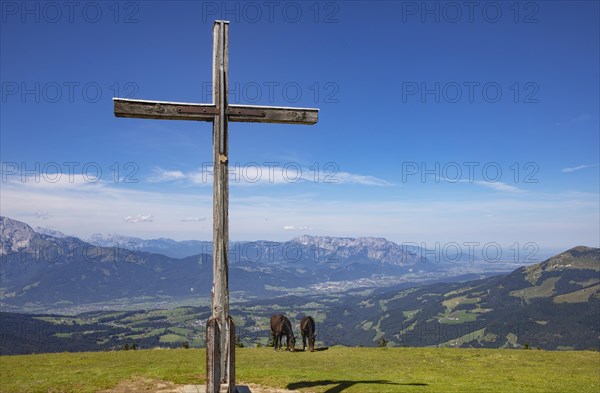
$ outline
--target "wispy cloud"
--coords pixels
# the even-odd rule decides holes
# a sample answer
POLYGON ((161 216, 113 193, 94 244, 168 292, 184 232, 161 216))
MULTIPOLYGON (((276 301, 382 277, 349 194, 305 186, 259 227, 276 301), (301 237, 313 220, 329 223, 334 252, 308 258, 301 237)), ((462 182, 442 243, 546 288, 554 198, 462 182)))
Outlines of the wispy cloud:
POLYGON ((557 122, 556 125, 559 126, 570 126, 578 124, 584 123, 592 119, 592 118, 591 114, 587 113, 581 113, 583 114, 578 115, 563 122, 557 122))
POLYGON ((187 217, 180 219, 180 222, 201 222, 206 221, 206 217, 187 217))
POLYGON ((148 180, 151 182, 166 182, 186 179, 187 175, 180 171, 166 170, 159 168, 155 168, 152 176, 148 180))
POLYGON ((499 181, 495 182, 487 181, 475 180, 462 179, 458 180, 453 180, 449 182, 456 183, 467 183, 474 184, 492 189, 497 191, 515 193, 523 192, 523 190, 515 186, 504 183, 499 181))
POLYGON ((41 219, 46 220, 50 218, 50 216, 47 210, 39 210, 34 213, 33 212, 33 216, 39 219, 41 219))
POLYGON ((47 173, 42 171, 33 174, 19 173, 2 173, 2 185, 21 184, 32 189, 39 189, 41 193, 45 190, 70 189, 81 189, 85 188, 89 190, 97 190, 107 184, 98 177, 93 175, 68 173, 47 173))
POLYGON ((393 184, 385 180, 372 176, 366 175, 354 174, 346 172, 339 172, 334 175, 332 175, 332 179, 337 183, 342 184, 355 184, 371 186, 392 186, 393 184))
POLYGON ((211 226, 199 229, 195 227, 190 231, 191 226, 182 222, 181 218, 199 218, 208 217, 212 211, 212 194, 208 189, 193 193, 175 192, 171 190, 150 191, 131 187, 127 184, 108 182, 89 183, 80 179, 72 181, 42 184, 30 179, 23 181, 19 177, 15 179, 8 178, 2 185, 2 215, 39 225, 46 226, 50 225, 66 233, 72 233, 85 238, 96 232, 112 233, 116 232, 139 237, 158 237, 160 232, 174 238, 209 237, 211 226), (161 221, 161 226, 149 225, 149 223, 161 221), (86 222, 94 224, 89 226, 86 222))
MULTIPOLYGON (((262 166, 253 164, 242 166, 238 164, 234 164, 229 167, 229 185, 235 186, 277 185, 288 184, 305 183, 344 184, 351 184, 369 186, 392 186, 393 184, 383 179, 368 175, 336 171, 334 167, 326 170, 320 171, 298 165, 272 166, 262 166)), ((195 185, 212 186, 213 182, 213 176, 212 165, 203 165, 203 167, 193 171, 184 172, 179 170, 169 170, 161 168, 155 168, 147 180, 152 183, 175 182, 181 182, 195 185)))
MULTIPOLYGON (((467 241, 519 243, 520 248, 529 241, 567 247, 579 244, 597 245, 599 234, 598 193, 564 192, 541 193, 534 190, 529 192, 513 192, 512 185, 484 185, 480 183, 475 187, 496 187, 502 190, 482 195, 475 193, 457 199, 453 194, 444 192, 411 198, 401 196, 382 199, 365 197, 357 198, 345 193, 337 197, 327 196, 316 192, 287 195, 283 198, 270 192, 254 192, 249 196, 238 195, 230 207, 230 230, 232 240, 288 240, 292 235, 308 231, 315 235, 344 236, 370 236, 385 237, 397 242, 437 242, 452 241, 461 243, 467 241)), ((35 225, 51 226, 65 233, 71 233, 85 238, 96 232, 119 233, 143 238, 168 237, 179 239, 212 239, 212 225, 190 225, 191 221, 181 219, 206 217, 206 223, 210 224, 212 211, 212 193, 209 187, 189 193, 175 192, 167 187, 158 191, 136 190, 113 183, 107 183, 100 187, 81 186, 64 188, 59 185, 42 190, 36 185, 16 182, 2 184, 2 214, 35 225), (38 211, 51 213, 46 221, 31 214, 38 211), (149 218, 161 225, 148 223, 149 218)))
POLYGON ((154 220, 153 216, 150 214, 145 215, 139 214, 138 214, 134 216, 128 216, 124 218, 124 221, 131 223, 149 222, 153 222, 154 220))
POLYGON ((295 225, 286 225, 282 227, 284 231, 308 231, 313 229, 309 226, 300 226, 296 227, 295 225))
POLYGON ((570 173, 584 169, 596 167, 599 165, 589 165, 585 164, 587 165, 580 165, 573 167, 567 167, 562 169, 561 172, 566 173, 570 173))
POLYGON ((493 189, 498 191, 509 192, 521 192, 524 191, 518 188, 518 187, 501 182, 476 181, 474 182, 476 184, 493 189))

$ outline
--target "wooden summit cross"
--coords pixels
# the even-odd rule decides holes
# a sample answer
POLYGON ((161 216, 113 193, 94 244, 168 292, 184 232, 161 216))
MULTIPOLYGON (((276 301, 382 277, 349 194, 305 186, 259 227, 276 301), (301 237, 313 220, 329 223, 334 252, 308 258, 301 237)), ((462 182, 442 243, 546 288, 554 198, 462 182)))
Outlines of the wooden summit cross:
POLYGON ((207 393, 218 393, 223 386, 230 393, 235 393, 235 327, 229 313, 228 268, 228 245, 229 241, 228 220, 228 122, 250 122, 300 124, 315 124, 318 119, 318 109, 237 105, 228 105, 228 21, 215 21, 213 28, 213 103, 207 104, 165 102, 114 98, 114 114, 118 117, 177 120, 213 121, 213 149, 214 171, 213 206, 213 267, 212 316, 207 323, 207 352, 206 365, 207 393))

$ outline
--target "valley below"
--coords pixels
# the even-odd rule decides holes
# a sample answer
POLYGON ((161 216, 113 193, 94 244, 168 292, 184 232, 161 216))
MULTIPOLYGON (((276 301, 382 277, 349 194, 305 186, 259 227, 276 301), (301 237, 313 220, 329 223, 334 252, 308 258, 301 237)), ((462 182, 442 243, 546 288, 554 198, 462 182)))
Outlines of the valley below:
MULTIPOLYGON (((299 338, 298 322, 303 315, 313 315, 317 324, 318 346, 504 348, 560 350, 600 350, 600 249, 580 246, 558 254, 542 262, 519 267, 509 263, 492 264, 474 260, 451 264, 427 260, 416 250, 409 251, 384 239, 361 238, 357 239, 300 237, 286 245, 253 242, 254 254, 239 252, 230 265, 231 313, 235 321, 239 347, 262 347, 270 345, 269 319, 275 312, 288 315, 299 338), (292 262, 288 252, 292 246, 297 250, 292 262)), ((48 352, 201 347, 205 344, 205 325, 210 313, 210 298, 201 295, 210 293, 212 274, 211 254, 198 254, 177 258, 140 250, 123 252, 123 247, 92 245, 76 238, 35 231, 23 223, 3 218, 1 307, 1 355, 48 352), (73 251, 87 249, 87 254, 73 251)))

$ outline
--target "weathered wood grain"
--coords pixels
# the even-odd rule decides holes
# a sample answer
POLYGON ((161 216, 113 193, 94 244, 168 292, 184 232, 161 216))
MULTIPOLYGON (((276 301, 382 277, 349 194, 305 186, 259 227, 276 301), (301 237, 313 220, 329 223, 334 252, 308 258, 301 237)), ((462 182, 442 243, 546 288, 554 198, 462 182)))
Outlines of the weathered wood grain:
POLYGON ((207 322, 206 335, 206 366, 207 370, 206 379, 207 393, 220 393, 221 373, 220 366, 221 362, 219 361, 221 352, 220 347, 221 337, 219 324, 216 318, 211 317, 207 322))
MULTIPOLYGON (((201 104, 137 100, 114 98, 114 112, 116 117, 155 119, 201 121, 214 121, 215 115, 220 114, 218 107, 212 104, 201 104)), ((286 124, 302 124, 310 125, 318 123, 318 109, 310 108, 297 108, 239 105, 229 105, 225 111, 228 121, 237 122, 277 123, 286 124)))
POLYGON ((229 191, 228 184, 228 126, 225 112, 227 104, 226 97, 227 93, 228 39, 228 23, 219 21, 214 23, 213 32, 213 73, 214 101, 217 105, 217 113, 214 117, 213 124, 213 259, 213 281, 212 316, 220 320, 222 331, 220 346, 222 350, 220 359, 221 375, 221 382, 226 384, 228 368, 227 364, 230 354, 228 324, 229 314, 228 265, 228 245, 229 241, 228 222, 229 191))
POLYGON ((318 123, 318 109, 310 108, 265 107, 259 106, 235 105, 230 105, 227 110, 228 120, 234 122, 247 122, 270 123, 295 124, 301 124, 312 125, 318 123))
POLYGON ((114 113, 116 117, 154 119, 177 120, 209 121, 213 121, 215 113, 215 106, 211 104, 198 104, 137 100, 114 98, 114 113))

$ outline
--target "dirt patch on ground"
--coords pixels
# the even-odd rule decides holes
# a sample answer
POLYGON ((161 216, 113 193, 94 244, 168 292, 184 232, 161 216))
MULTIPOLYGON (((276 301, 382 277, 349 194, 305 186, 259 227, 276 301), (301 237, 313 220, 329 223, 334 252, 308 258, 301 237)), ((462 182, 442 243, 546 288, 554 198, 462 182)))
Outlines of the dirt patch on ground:
MULTIPOLYGON (((186 389, 186 385, 178 385, 171 382, 165 381, 142 377, 135 377, 125 381, 121 381, 118 385, 111 389, 101 391, 97 393, 181 393, 189 391, 195 391, 195 389, 186 389)), ((242 387, 239 391, 239 393, 298 393, 298 391, 267 387, 249 383, 238 382, 242 387)))
POLYGON ((178 385, 170 382, 141 377, 137 377, 124 381, 122 381, 112 389, 100 391, 99 393, 174 393, 178 393, 182 391, 184 385, 178 385))
MULTIPOLYGON (((294 390, 290 390, 274 388, 267 387, 254 384, 240 382, 239 384, 245 386, 249 388, 251 393, 297 393, 300 391, 294 390)), ((245 393, 248 391, 242 391, 239 393, 245 393)))

